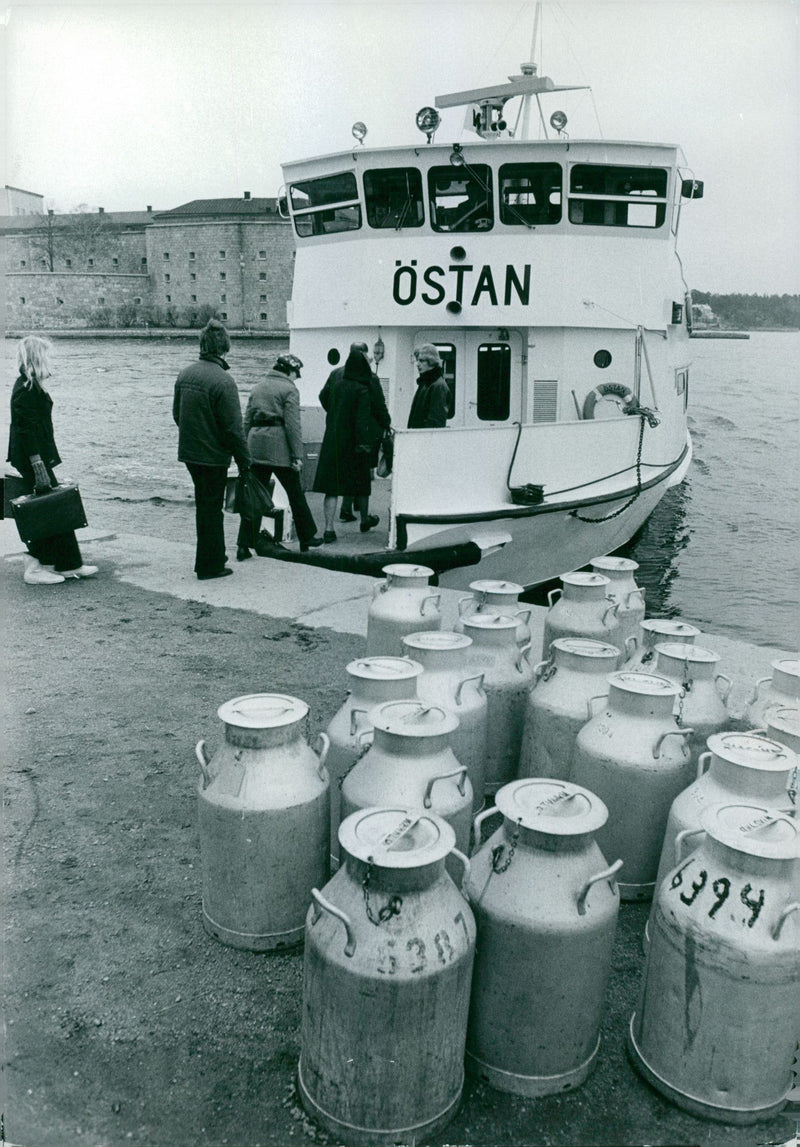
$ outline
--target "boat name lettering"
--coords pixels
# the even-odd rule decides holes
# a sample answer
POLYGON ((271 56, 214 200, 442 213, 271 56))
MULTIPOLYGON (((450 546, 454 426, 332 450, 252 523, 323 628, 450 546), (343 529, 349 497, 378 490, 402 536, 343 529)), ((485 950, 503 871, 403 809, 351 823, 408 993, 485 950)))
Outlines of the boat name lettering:
POLYGON ((525 264, 521 270, 508 263, 503 270, 494 271, 489 264, 478 268, 468 264, 451 264, 447 268, 437 265, 417 269, 417 260, 413 259, 406 263, 396 260, 393 281, 393 299, 399 306, 407 306, 419 299, 427 305, 434 306, 443 303, 448 294, 447 285, 451 286, 450 301, 473 307, 485 300, 495 307, 501 305, 498 287, 502 287, 502 305, 509 306, 515 301, 527 306, 530 298, 531 276, 531 264, 525 264))

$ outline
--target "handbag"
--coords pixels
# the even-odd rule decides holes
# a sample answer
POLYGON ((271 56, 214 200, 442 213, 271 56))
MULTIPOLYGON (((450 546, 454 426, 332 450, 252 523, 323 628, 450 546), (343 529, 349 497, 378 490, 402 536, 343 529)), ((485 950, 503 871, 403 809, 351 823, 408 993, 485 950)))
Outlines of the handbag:
POLYGON ((274 505, 269 488, 256 477, 250 470, 241 473, 236 481, 234 497, 233 512, 249 519, 255 519, 270 514, 274 509, 274 505))
POLYGON ((58 486, 39 494, 35 493, 14 498, 11 503, 19 534, 23 542, 27 543, 71 531, 87 525, 85 512, 77 484, 72 483, 58 486))
POLYGON ((381 478, 385 478, 391 475, 393 467, 394 443, 393 438, 395 433, 390 429, 385 431, 379 447, 378 458, 376 469, 377 476, 381 478))

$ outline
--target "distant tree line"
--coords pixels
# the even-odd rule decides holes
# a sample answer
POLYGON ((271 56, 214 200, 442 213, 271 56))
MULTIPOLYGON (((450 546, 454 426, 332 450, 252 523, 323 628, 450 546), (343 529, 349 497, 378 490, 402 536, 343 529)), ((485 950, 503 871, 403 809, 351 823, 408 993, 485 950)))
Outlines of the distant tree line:
POLYGON ((756 330, 761 329, 800 329, 800 295, 715 294, 692 289, 692 303, 708 305, 717 317, 722 329, 756 330))

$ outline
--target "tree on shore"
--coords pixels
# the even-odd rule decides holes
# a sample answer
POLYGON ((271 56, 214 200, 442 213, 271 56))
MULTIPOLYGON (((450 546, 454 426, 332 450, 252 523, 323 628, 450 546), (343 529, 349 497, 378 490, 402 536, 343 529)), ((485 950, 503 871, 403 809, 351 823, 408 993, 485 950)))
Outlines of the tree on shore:
POLYGON ((85 203, 77 206, 72 212, 57 215, 51 210, 32 226, 29 236, 32 256, 43 260, 49 271, 54 272, 56 260, 74 259, 85 266, 90 258, 99 257, 109 254, 115 246, 119 228, 111 219, 102 212, 94 211, 85 203))
POLYGON ((768 328, 783 329, 800 329, 800 295, 716 294, 698 290, 691 290, 693 304, 704 304, 709 306, 719 320, 721 328, 755 330, 768 328))

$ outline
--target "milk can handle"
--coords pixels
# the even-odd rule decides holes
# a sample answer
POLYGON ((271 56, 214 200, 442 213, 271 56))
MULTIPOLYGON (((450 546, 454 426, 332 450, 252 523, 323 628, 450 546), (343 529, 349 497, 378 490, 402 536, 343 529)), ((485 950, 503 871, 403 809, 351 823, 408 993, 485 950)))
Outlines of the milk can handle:
POLYGON ((676 836, 674 844, 675 852, 675 864, 681 864, 683 857, 682 847, 684 841, 690 836, 703 834, 704 830, 700 828, 695 829, 686 829, 679 832, 676 836))
POLYGON ((772 932, 772 939, 776 941, 779 939, 785 920, 792 914, 800 909, 800 903, 796 902, 791 902, 783 911, 775 927, 772 932))
POLYGON ((550 659, 544 659, 535 665, 533 672, 535 682, 537 683, 544 670, 550 663, 550 659))
POLYGON ((473 595, 466 595, 466 596, 459 598, 457 605, 458 615, 459 618, 463 617, 465 612, 466 603, 470 602, 475 603, 475 599, 473 595))
POLYGON ((325 910, 342 922, 346 930, 347 940, 344 950, 345 956, 352 957, 356 951, 357 944, 351 921, 347 915, 324 898, 317 888, 312 888, 311 893, 315 902, 313 922, 319 920, 320 910, 325 910))
POLYGON ((389 585, 389 580, 387 578, 373 587, 372 596, 374 601, 378 594, 387 592, 389 585))
POLYGON ((636 636, 631 635, 625 639, 624 646, 624 651, 626 656, 626 660, 633 657, 638 646, 638 641, 636 636))
POLYGON ((645 588, 638 587, 628 593, 626 603, 626 608, 630 610, 631 606, 630 603, 631 599, 635 594, 639 594, 641 598, 641 604, 645 605, 645 588))
POLYGON ((587 701, 588 719, 591 720, 594 718, 595 714, 593 710, 592 703, 597 700, 601 700, 605 701, 609 698, 607 693, 605 694, 590 696, 587 701))
POLYGON ((530 661, 531 645, 530 640, 519 648, 517 657, 515 662, 517 671, 521 674, 523 672, 522 665, 523 660, 527 660, 530 661))
POLYGON ((367 714, 368 710, 361 708, 354 708, 351 710, 350 723, 350 736, 355 737, 357 733, 358 716, 367 714))
POLYGON ((757 680, 754 687, 754 691, 752 696, 748 702, 748 704, 754 703, 758 698, 760 688, 763 684, 771 681, 772 677, 764 677, 757 680))
POLYGON ((689 727, 687 728, 668 731, 660 736, 653 751, 653 759, 660 759, 661 754, 660 750, 663 743, 666 738, 672 736, 677 736, 686 737, 695 733, 694 728, 689 727))
POLYGON ((455 770, 442 774, 433 777, 428 781, 424 795, 423 804, 426 809, 430 809, 432 805, 432 801, 431 794, 433 786, 437 781, 448 779, 458 776, 459 778, 458 785, 459 791, 464 797, 466 789, 467 768, 463 766, 455 770))
POLYGON ((606 624, 606 620, 610 613, 616 617, 618 613, 620 606, 620 602, 614 602, 609 605, 604 614, 602 620, 602 624, 605 625, 606 624))
POLYGON ((713 755, 711 751, 705 751, 698 756, 696 779, 697 781, 705 773, 709 762, 713 755))
POLYGON ((374 728, 368 728, 363 730, 355 736, 358 743, 358 755, 357 760, 364 756, 369 748, 371 747, 372 742, 371 740, 368 744, 364 743, 363 738, 371 736, 374 741, 374 728))
POLYGON ((609 879, 612 891, 616 891, 616 882, 613 878, 623 864, 623 859, 618 859, 614 864, 602 871, 588 878, 584 886, 577 899, 577 909, 580 916, 586 914, 586 900, 591 887, 595 884, 605 879, 609 879))
POLYGON ((424 617, 425 615, 425 603, 430 600, 438 602, 441 600, 441 592, 438 593, 430 594, 422 598, 420 605, 420 615, 424 617))
POLYGON ((483 688, 484 674, 483 673, 465 678, 459 682, 455 692, 455 702, 458 706, 461 702, 461 696, 464 685, 471 683, 476 683, 476 691, 480 693, 483 688))
POLYGON ((317 753, 318 759, 318 774, 321 780, 325 780, 328 776, 325 764, 331 745, 330 739, 324 731, 318 734, 317 742, 320 747, 317 753))
POLYGON ((212 777, 209 768, 209 761, 205 753, 205 740, 202 739, 197 742, 195 749, 196 756, 199 763, 203 778, 203 789, 207 788, 212 781, 212 777))
POLYGON ((551 609, 554 604, 553 600, 553 595, 559 594, 559 598, 562 595, 563 591, 561 588, 557 587, 548 592, 547 597, 548 605, 551 609))
POLYGON ((449 856, 455 857, 463 866, 463 871, 461 880, 458 886, 463 895, 466 896, 465 887, 469 878, 471 867, 470 861, 466 855, 455 847, 450 850, 449 856))
POLYGON ((727 704, 731 691, 733 683, 731 678, 722 673, 718 673, 714 679, 716 683, 721 681, 725 683, 727 687, 725 688, 724 692, 718 688, 718 691, 723 704, 727 704))
POLYGON ((522 608, 515 610, 512 616, 519 617, 523 614, 525 615, 523 624, 529 624, 532 612, 532 608, 527 606, 522 607, 522 608))
POLYGON ((480 827, 485 820, 501 811, 497 806, 491 806, 478 813, 473 820, 473 831, 475 846, 476 852, 480 842, 480 827))

